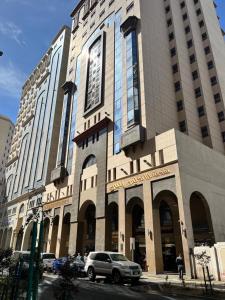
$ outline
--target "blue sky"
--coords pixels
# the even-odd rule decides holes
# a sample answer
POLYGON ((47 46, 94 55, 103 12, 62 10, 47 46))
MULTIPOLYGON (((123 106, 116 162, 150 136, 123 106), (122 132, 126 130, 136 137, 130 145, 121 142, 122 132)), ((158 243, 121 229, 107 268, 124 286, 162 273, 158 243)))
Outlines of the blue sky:
MULTIPOLYGON (((5 54, 0 58, 0 113, 9 116, 14 122, 16 119, 22 85, 39 61, 42 56, 48 48, 55 35, 64 24, 71 25, 70 14, 78 0, 0 0, 0 48, 5 54)), ((217 0, 218 8, 218 14, 221 18, 221 24, 225 30, 225 0, 217 0)))

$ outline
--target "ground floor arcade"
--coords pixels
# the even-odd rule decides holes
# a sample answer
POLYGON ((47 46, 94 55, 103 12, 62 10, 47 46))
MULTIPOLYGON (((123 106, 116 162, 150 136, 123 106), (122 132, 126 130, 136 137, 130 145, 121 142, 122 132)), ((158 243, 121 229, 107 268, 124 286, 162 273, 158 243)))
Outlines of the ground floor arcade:
MULTIPOLYGON (((81 254, 95 250, 105 250, 122 252, 131 259, 140 263, 143 268, 154 274, 166 272, 176 272, 175 258, 180 252, 184 257, 186 273, 190 276, 195 276, 195 268, 193 256, 195 246, 204 245, 212 245, 216 242, 225 242, 225 231, 224 216, 225 212, 224 197, 225 191, 224 187, 225 165, 224 157, 205 146, 190 139, 183 134, 171 132, 172 137, 160 140, 160 147, 165 144, 164 161, 159 165, 106 183, 104 198, 99 190, 100 181, 99 176, 98 159, 91 160, 94 165, 85 163, 82 172, 78 177, 85 182, 87 177, 95 178, 98 174, 98 185, 92 184, 84 189, 80 185, 79 194, 74 187, 78 202, 72 197, 46 203, 43 208, 47 213, 44 219, 44 237, 43 250, 47 252, 54 252, 57 257, 80 252, 81 254), (98 200, 100 196, 105 200, 100 203, 98 200), (103 204, 99 214, 99 203, 103 204)), ((20 224, 24 223, 18 217, 16 227, 13 231, 13 236, 11 244, 16 249, 29 250, 32 233, 32 222, 21 230, 20 224)))
MULTIPOLYGON (((95 201, 89 199, 83 202, 78 212, 78 222, 71 223, 71 205, 62 205, 51 209, 44 219, 43 252, 55 253, 57 257, 72 255, 79 252, 83 254, 90 251, 99 250, 117 251, 122 252, 129 258, 141 264, 143 269, 152 273, 176 272, 176 256, 180 253, 184 256, 187 273, 193 276, 194 269, 192 265, 193 261, 192 255, 194 246, 203 244, 213 245, 215 241, 214 229, 210 210, 207 200, 201 192, 193 191, 189 199, 184 200, 181 190, 177 165, 173 165, 132 177, 127 181, 109 184, 106 205, 106 216, 102 219, 96 218, 96 206, 95 201)), ((11 244, 15 250, 30 250, 33 224, 31 221, 24 229, 14 233, 14 239, 11 232, 11 244)), ((9 244, 9 238, 6 232, 0 231, 0 237, 9 244)))

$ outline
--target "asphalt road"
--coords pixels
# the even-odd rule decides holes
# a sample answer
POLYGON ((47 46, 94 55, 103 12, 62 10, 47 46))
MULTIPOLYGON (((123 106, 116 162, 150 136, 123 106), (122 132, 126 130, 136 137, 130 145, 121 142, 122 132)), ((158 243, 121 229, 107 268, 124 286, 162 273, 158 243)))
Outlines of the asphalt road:
MULTIPOLYGON (((68 298, 70 300, 125 300, 129 299, 144 300, 189 300, 193 298, 190 295, 185 297, 177 296, 169 296, 163 295, 158 291, 150 291, 144 292, 144 290, 138 288, 142 285, 137 287, 133 287, 129 285, 117 285, 110 283, 105 283, 101 281, 93 283, 86 280, 78 280, 74 283, 77 287, 71 294, 68 298)), ((42 284, 40 285, 39 290, 39 300, 53 300, 57 299, 56 296, 58 296, 62 293, 65 288, 60 286, 60 279, 52 277, 46 277, 42 284)), ((193 299, 198 300, 195 296, 193 299)), ((204 298, 198 298, 201 300, 204 298)))

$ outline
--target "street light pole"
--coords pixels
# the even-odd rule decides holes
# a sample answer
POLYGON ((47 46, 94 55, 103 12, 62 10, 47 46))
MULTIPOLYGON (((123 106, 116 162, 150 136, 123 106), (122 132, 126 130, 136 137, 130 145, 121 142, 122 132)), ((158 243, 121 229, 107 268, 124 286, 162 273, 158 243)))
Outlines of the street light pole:
POLYGON ((34 221, 33 226, 32 239, 30 255, 29 272, 28 280, 28 284, 27 295, 26 300, 31 300, 33 298, 32 295, 33 283, 34 267, 34 263, 33 265, 35 254, 36 243, 37 233, 37 221, 34 221))

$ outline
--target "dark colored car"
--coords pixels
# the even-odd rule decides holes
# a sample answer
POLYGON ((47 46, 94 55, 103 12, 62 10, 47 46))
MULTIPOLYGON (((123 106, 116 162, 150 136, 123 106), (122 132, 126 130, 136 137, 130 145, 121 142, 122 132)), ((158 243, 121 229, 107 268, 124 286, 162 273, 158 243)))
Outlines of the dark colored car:
POLYGON ((63 257, 54 260, 52 265, 53 273, 56 274, 60 275, 62 273, 63 267, 65 270, 66 263, 70 272, 71 271, 74 277, 85 277, 86 274, 84 270, 84 262, 80 260, 79 261, 75 259, 71 259, 67 257, 63 257))

